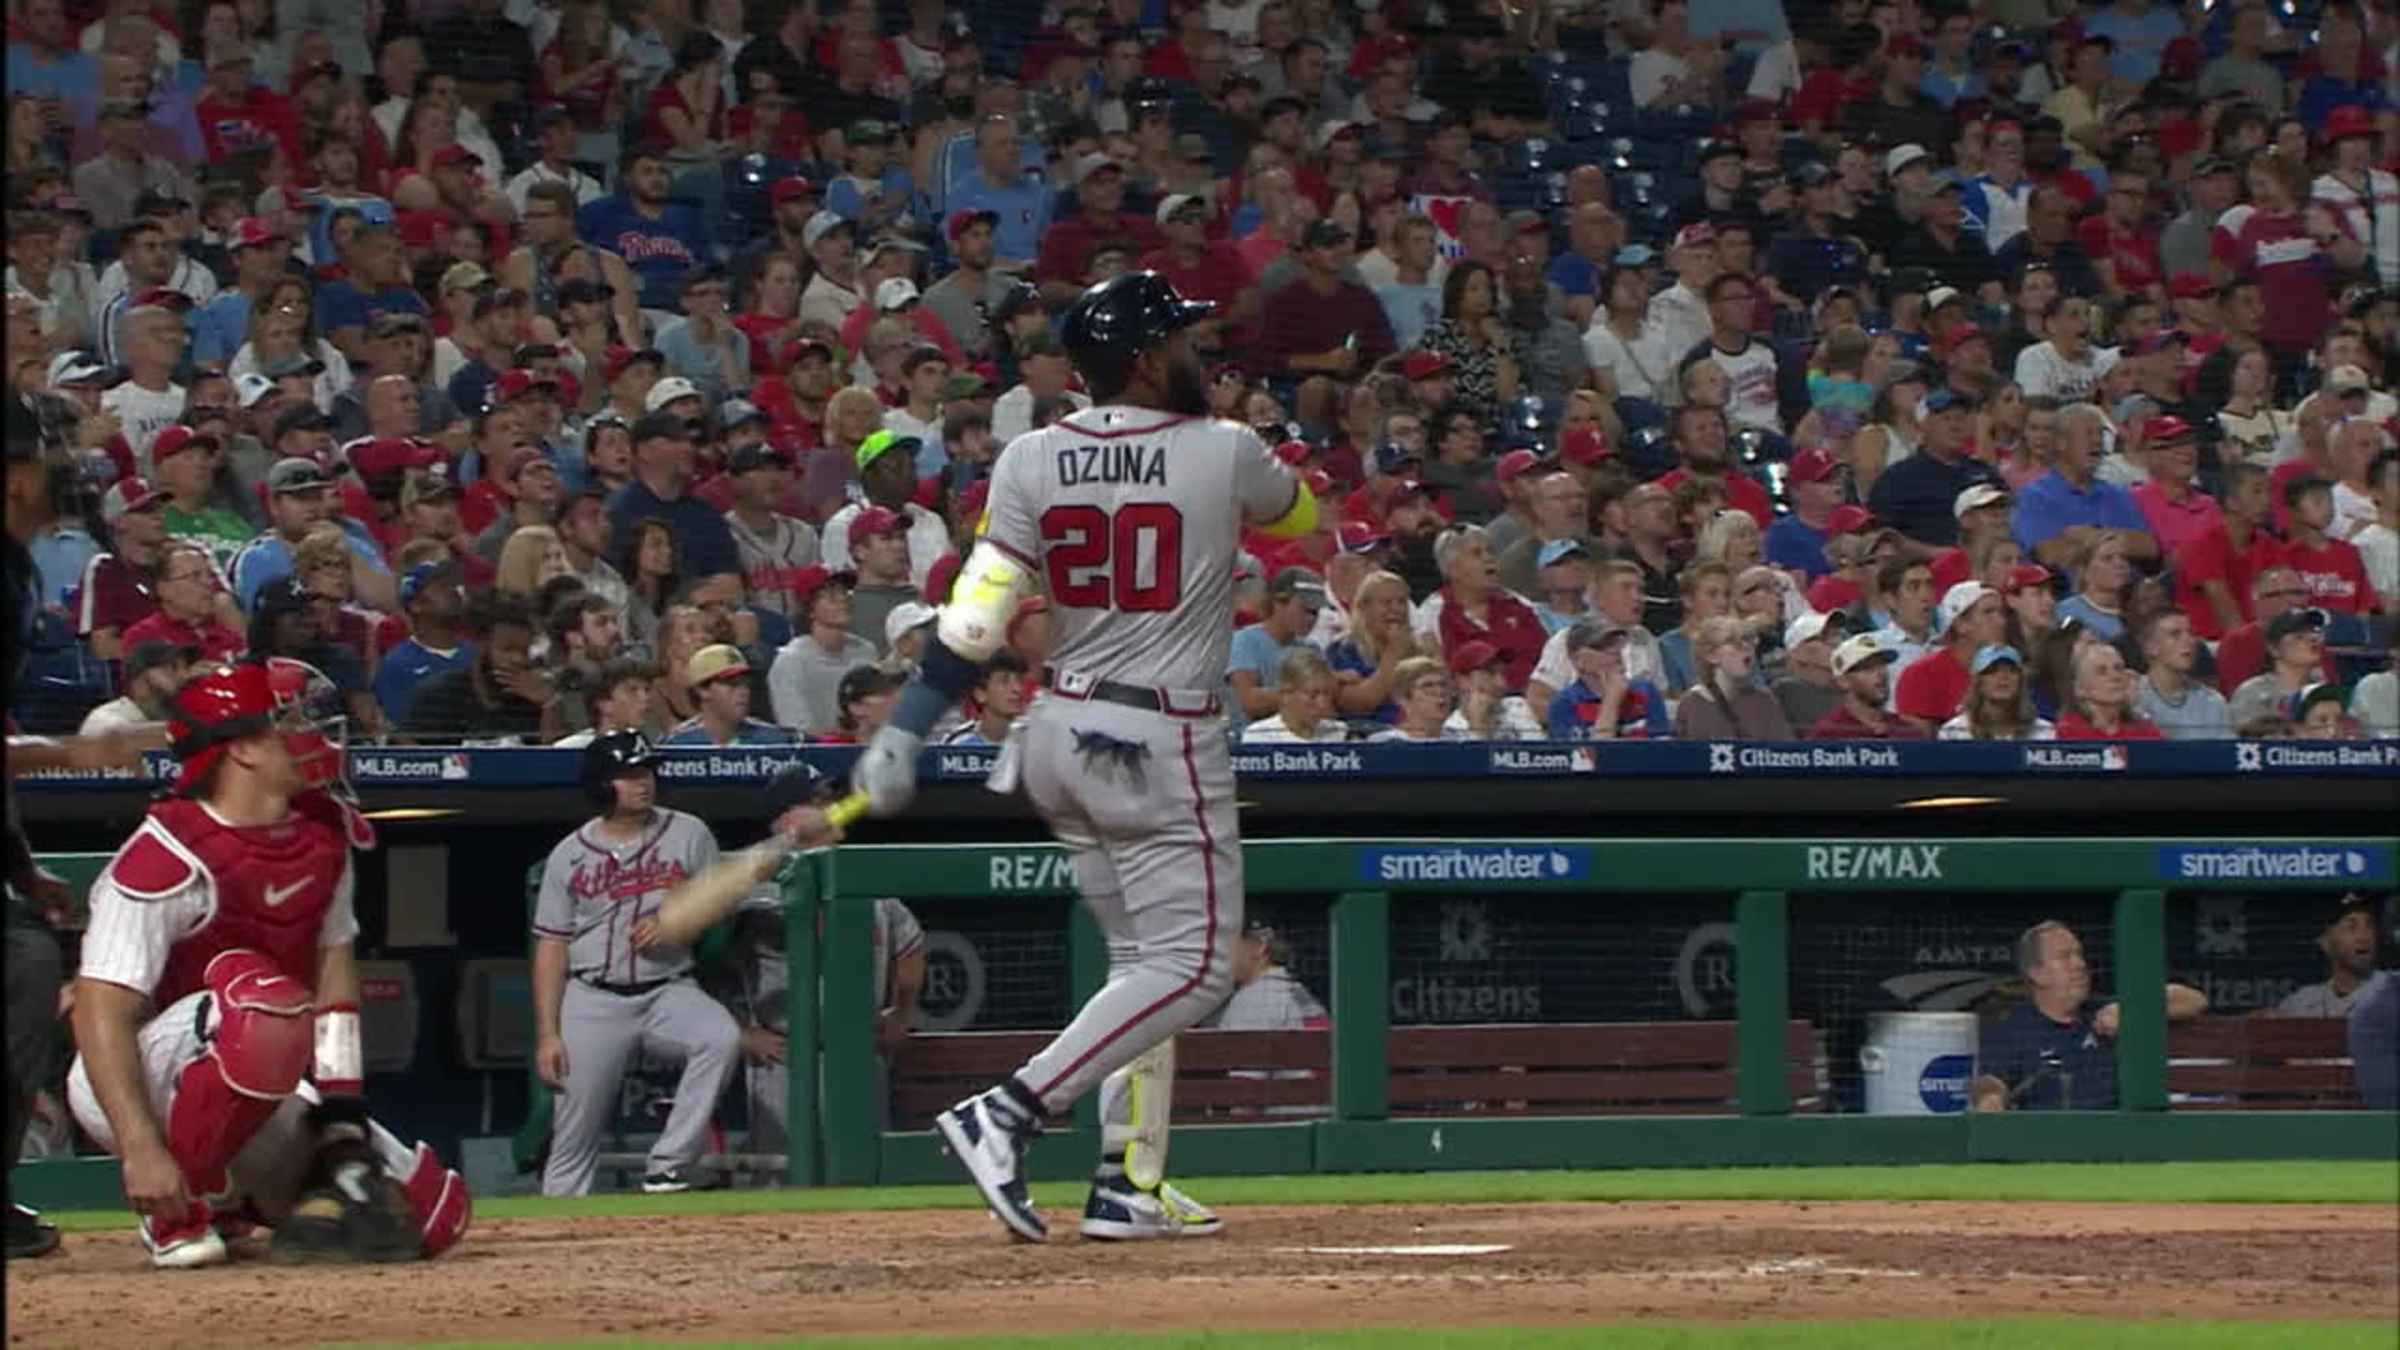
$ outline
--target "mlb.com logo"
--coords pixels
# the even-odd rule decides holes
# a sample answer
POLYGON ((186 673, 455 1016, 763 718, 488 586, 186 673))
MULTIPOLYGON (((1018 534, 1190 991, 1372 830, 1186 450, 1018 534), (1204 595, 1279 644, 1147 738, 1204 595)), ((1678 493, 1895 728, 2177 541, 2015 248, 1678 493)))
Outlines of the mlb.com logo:
POLYGON ((466 753, 450 753, 443 756, 440 768, 440 778, 445 781, 467 781, 471 775, 471 759, 466 753))
POLYGON ((1357 874, 1361 880, 1388 883, 1452 883, 1558 881, 1580 879, 1590 876, 1591 850, 1574 846, 1452 845, 1407 847, 1370 847, 1359 850, 1357 874))

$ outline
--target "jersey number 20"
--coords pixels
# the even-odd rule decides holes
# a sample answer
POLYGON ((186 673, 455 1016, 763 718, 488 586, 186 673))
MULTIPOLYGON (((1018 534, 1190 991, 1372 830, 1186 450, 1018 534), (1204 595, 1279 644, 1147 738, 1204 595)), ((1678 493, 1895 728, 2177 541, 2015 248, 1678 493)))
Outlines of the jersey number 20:
POLYGON ((1054 603, 1080 608, 1143 612, 1172 610, 1179 601, 1181 590, 1181 514, 1173 504, 1143 502, 1126 504, 1112 514, 1094 505, 1059 505, 1045 511, 1040 520, 1050 595, 1054 603))

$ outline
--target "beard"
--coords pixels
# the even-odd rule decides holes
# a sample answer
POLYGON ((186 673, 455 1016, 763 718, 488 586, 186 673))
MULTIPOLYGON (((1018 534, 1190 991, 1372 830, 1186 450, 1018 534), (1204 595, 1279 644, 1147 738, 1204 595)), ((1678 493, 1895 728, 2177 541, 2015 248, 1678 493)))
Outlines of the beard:
POLYGON ((1210 382, 1207 374, 1197 357, 1187 351, 1174 354, 1168 361, 1164 394, 1169 411, 1188 416, 1206 416, 1210 411, 1210 382))

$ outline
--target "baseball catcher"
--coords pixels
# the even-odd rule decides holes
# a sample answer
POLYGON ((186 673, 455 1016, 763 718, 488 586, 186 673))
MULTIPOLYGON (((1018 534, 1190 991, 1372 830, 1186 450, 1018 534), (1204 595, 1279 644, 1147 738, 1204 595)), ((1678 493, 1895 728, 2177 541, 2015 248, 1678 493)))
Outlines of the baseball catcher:
POLYGON ((227 1240, 262 1224, 272 1228, 271 1256, 283 1261, 387 1261, 436 1256, 464 1235, 471 1213, 465 1181, 422 1144, 406 1146, 370 1118, 363 1098, 351 850, 375 843, 347 791, 340 694, 320 671, 299 661, 276 660, 210 668, 176 692, 169 728, 178 776, 95 882, 72 1020, 81 1052, 68 1077, 69 1104, 81 1127, 121 1159, 124 1188, 153 1266, 183 1269, 227 1261, 227 1240))

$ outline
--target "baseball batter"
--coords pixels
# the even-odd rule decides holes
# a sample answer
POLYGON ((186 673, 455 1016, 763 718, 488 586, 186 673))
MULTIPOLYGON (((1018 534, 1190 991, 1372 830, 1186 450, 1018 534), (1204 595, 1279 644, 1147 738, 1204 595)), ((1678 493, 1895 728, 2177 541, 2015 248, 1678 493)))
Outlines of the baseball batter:
POLYGON ((93 885, 73 1018, 80 1054, 68 1078, 69 1105, 83 1129, 122 1160, 125 1191, 154 1266, 194 1268, 227 1260, 227 1240, 259 1222, 274 1226, 273 1256, 298 1261, 393 1260, 436 1255, 462 1237, 471 1216, 466 1184, 424 1145, 406 1146, 368 1118, 363 1100, 351 848, 372 846, 372 831, 341 790, 340 695, 319 671, 294 660, 211 668, 178 690, 169 725, 179 776, 93 885))
POLYGON ((642 1189, 655 1194, 692 1190, 713 1109, 739 1059, 739 1031, 729 1013, 692 979, 690 950, 652 942, 653 917, 669 888, 716 865, 719 848, 710 829, 693 815, 656 806, 656 752, 637 731, 598 736, 584 751, 583 781, 601 812, 554 847, 544 868, 532 926, 538 1073, 558 1094, 543 1193, 580 1196, 591 1190, 600 1136, 608 1124, 627 1062, 642 1047, 684 1062, 672 1109, 649 1157, 642 1189))
POLYGON ((985 524, 942 611, 918 672, 861 758, 856 781, 879 816, 899 812, 913 795, 918 752, 936 719, 975 685, 1023 595, 1047 591, 1053 636, 1046 688, 1021 725, 1021 781, 1073 862, 1081 894, 1110 945, 1110 978, 1055 1040, 1002 1083, 944 1112, 936 1128, 1003 1224, 1023 1240, 1046 1240, 1047 1224, 1027 1199, 1022 1151, 1047 1120, 1102 1085, 1103 1153, 1082 1223, 1085 1236, 1118 1240, 1217 1232, 1218 1218, 1163 1182, 1164 1096, 1172 1084, 1171 1038, 1222 1003, 1231 987, 1233 939, 1243 925, 1242 865, 1223 707, 1238 531, 1246 521, 1283 536, 1313 531, 1317 503, 1292 470, 1246 427, 1207 418, 1207 378, 1186 330, 1213 307, 1184 301, 1163 277, 1142 271, 1096 285, 1069 307, 1062 332, 1096 404, 1012 441, 995 466, 985 524), (1145 1167, 1131 1167, 1125 1147, 1146 1127, 1145 1167))

